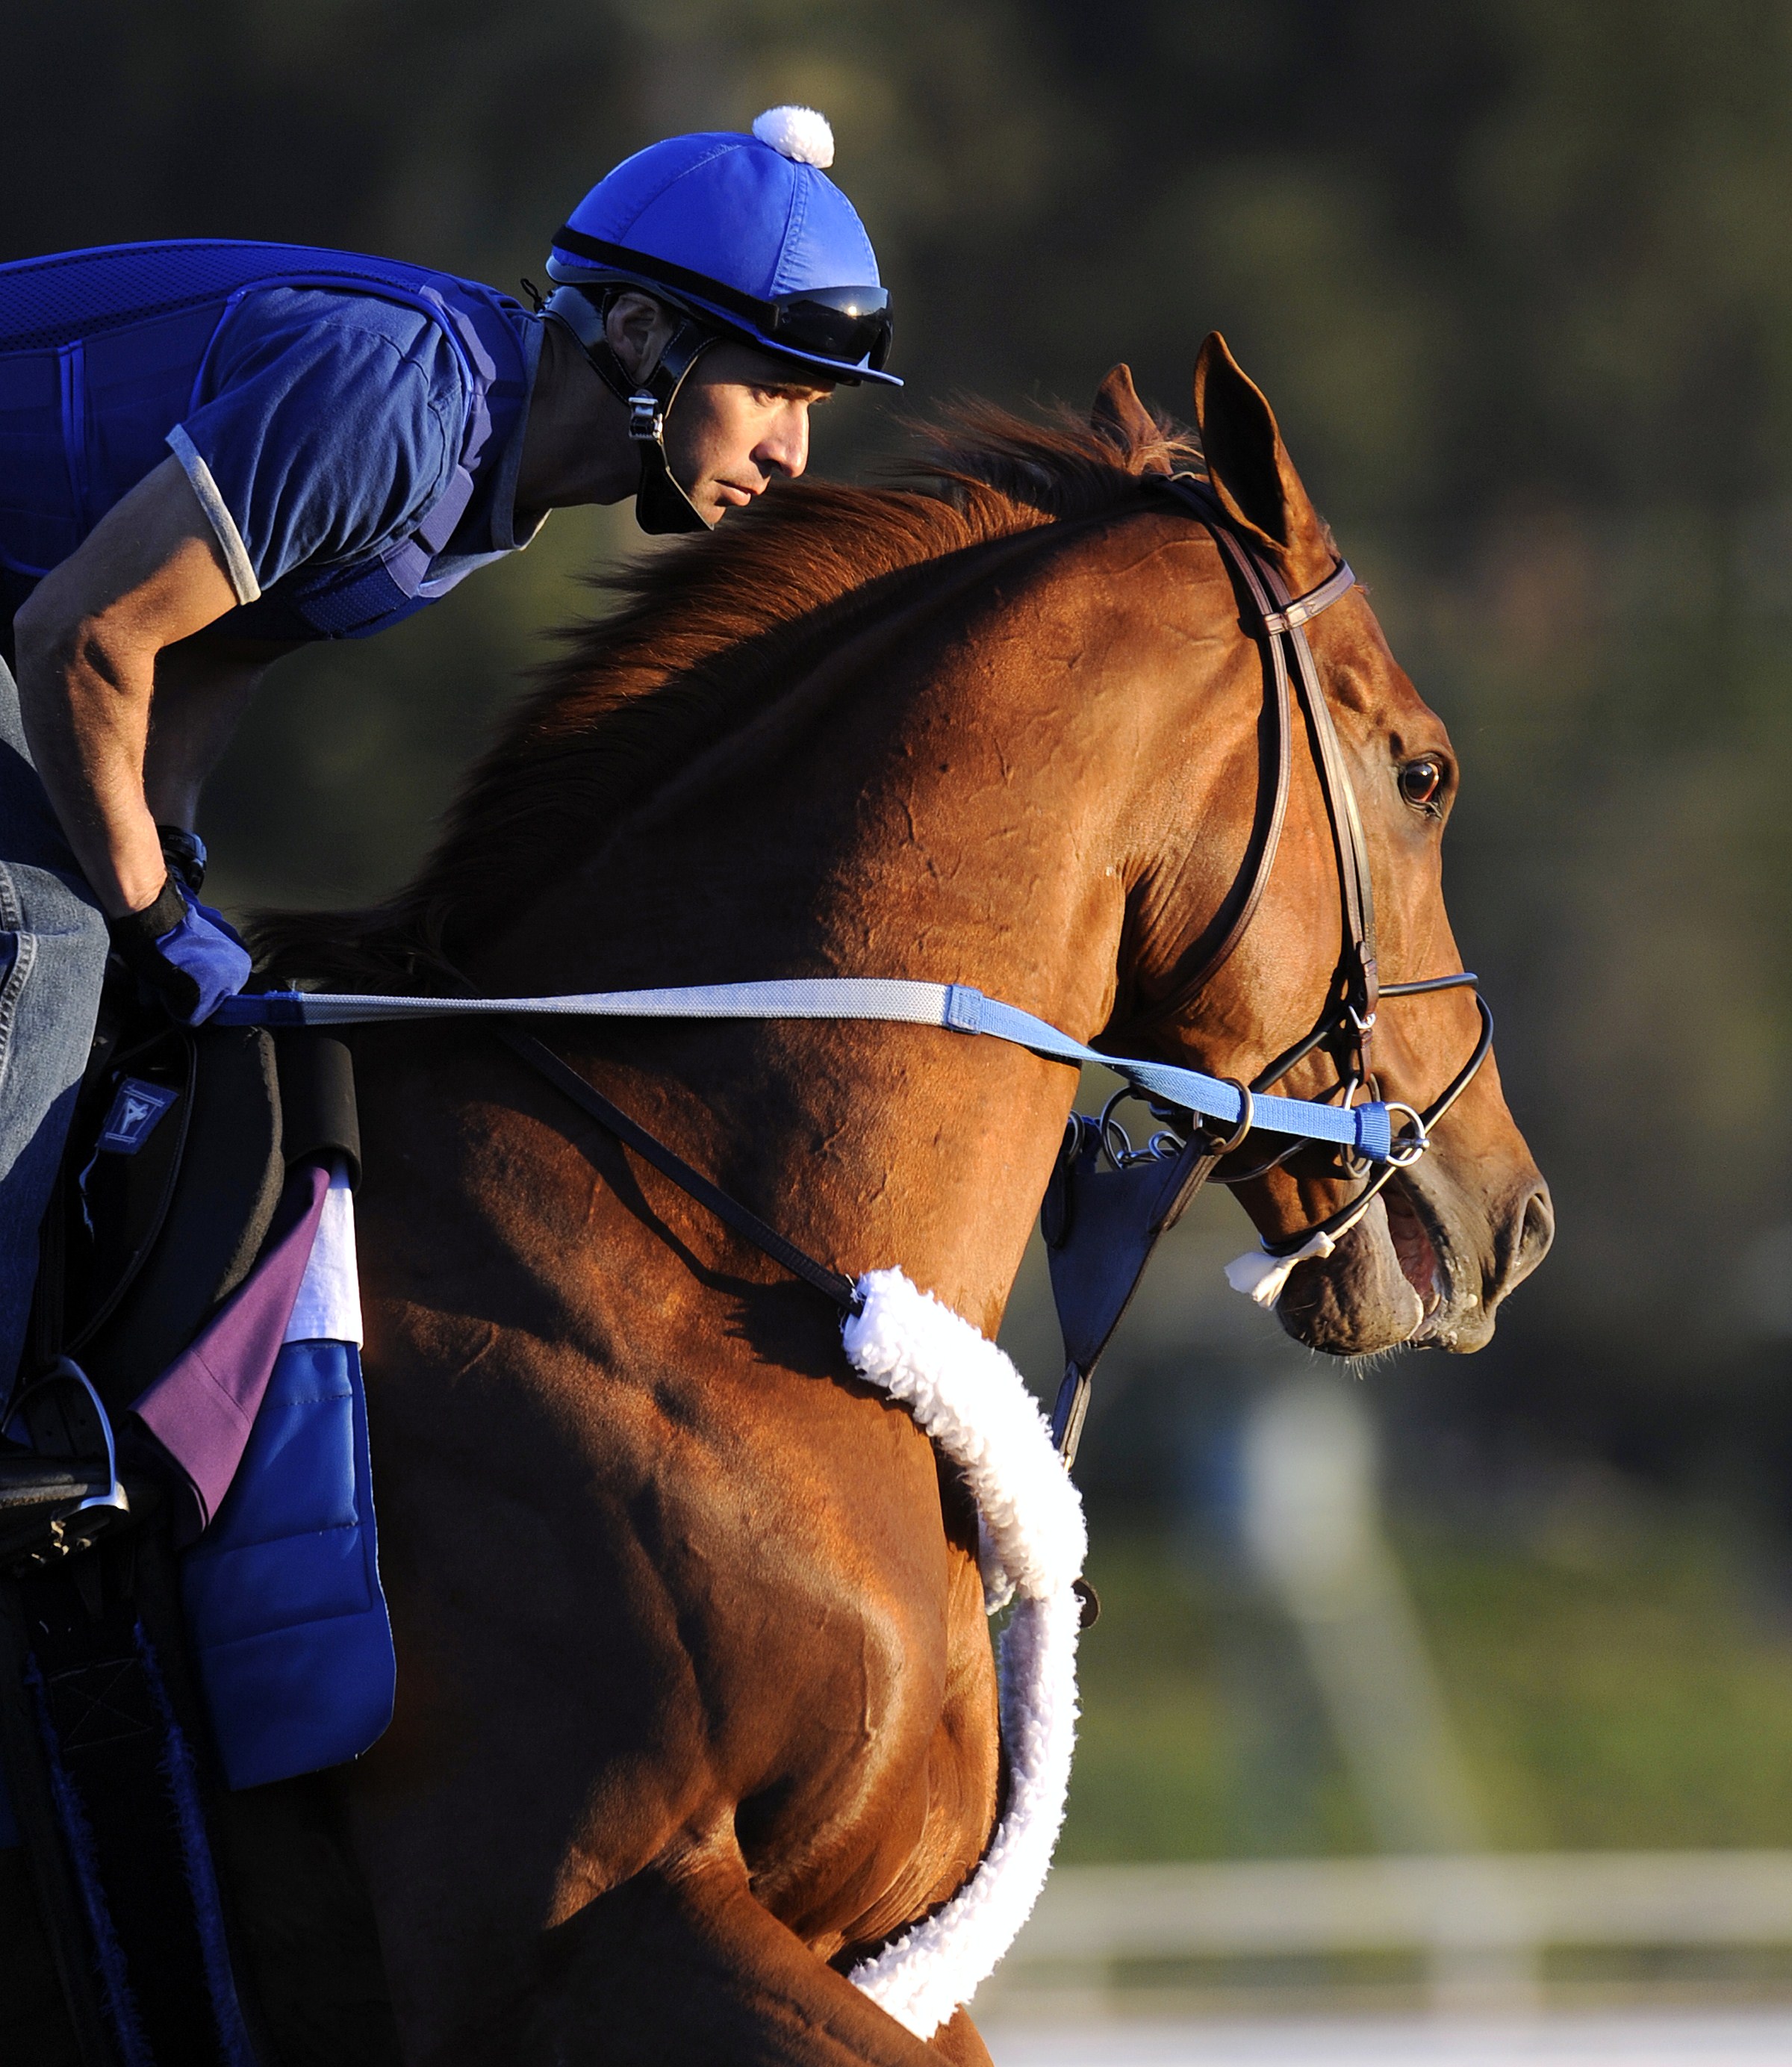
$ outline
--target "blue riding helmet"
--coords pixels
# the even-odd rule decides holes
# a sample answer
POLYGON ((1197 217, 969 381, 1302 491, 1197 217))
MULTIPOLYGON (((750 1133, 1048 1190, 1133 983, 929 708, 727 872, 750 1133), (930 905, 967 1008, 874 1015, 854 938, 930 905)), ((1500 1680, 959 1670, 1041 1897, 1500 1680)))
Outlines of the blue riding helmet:
POLYGON ((668 139, 629 157, 583 197, 554 238, 547 270, 558 286, 545 310, 573 331, 599 374, 626 404, 643 461, 637 516, 647 530, 702 529, 703 522, 664 463, 663 422, 680 386, 703 349, 728 336, 833 382, 902 386, 884 368, 892 332, 890 306, 869 238, 852 205, 821 170, 833 160, 833 136, 825 120, 813 110, 786 107, 768 111, 755 121, 752 134, 703 132, 668 139), (668 304, 682 320, 657 365, 643 381, 630 378, 607 346, 602 317, 610 292, 634 285, 668 304))

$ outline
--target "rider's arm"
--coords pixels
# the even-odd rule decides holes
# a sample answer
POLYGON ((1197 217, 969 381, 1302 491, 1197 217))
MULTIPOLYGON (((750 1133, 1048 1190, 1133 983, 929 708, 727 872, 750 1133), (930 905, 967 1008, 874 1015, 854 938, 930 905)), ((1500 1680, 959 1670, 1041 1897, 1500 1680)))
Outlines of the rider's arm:
MULTIPOLYGON (((207 391, 168 435, 172 454, 111 510, 76 552, 46 577, 15 620, 20 692, 34 756, 83 867, 108 913, 144 910, 164 881, 154 821, 184 822, 249 691, 278 646, 182 642, 237 606, 254 606, 296 571, 347 565, 407 536, 452 477, 464 404, 457 360, 441 327, 426 315, 364 296, 282 290, 249 296, 221 327, 208 356, 207 391)), ((277 611, 273 636, 293 636, 277 611)))
POLYGON ((178 459, 164 460, 107 513, 77 550, 45 577, 14 619, 17 669, 22 717, 34 759, 77 859, 102 905, 114 918, 149 907, 162 891, 167 872, 144 781, 158 655, 234 608, 239 599, 217 535, 178 459))

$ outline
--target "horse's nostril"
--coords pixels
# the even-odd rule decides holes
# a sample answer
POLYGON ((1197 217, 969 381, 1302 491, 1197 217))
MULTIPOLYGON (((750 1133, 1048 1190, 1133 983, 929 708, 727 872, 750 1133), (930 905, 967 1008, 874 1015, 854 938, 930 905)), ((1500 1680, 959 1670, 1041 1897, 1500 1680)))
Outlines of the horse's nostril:
POLYGON ((1513 1261, 1513 1277, 1526 1274, 1541 1261, 1552 1243, 1555 1230, 1554 1210, 1547 1187, 1540 1185, 1526 1201, 1513 1261))

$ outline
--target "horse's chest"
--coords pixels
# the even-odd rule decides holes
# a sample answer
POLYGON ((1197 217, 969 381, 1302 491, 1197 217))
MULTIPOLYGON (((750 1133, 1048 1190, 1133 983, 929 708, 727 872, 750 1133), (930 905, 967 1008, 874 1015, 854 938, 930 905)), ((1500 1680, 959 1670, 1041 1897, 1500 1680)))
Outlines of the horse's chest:
POLYGON ((735 1831, 752 1870, 770 1877, 763 1899, 808 1917, 834 1914, 841 1932, 861 1922, 867 1888, 901 1907, 919 1885, 949 1890, 979 1854, 995 1817, 998 1759, 994 1666, 975 1557, 975 1515, 952 1476, 943 1484, 932 1449, 903 1413, 824 1381, 805 1380, 812 1392, 801 1432, 766 1427, 744 1439, 737 1418, 707 1441, 688 1427, 656 1449, 652 1468, 626 1488, 617 1511, 627 1517, 621 1557, 642 1560, 641 1611, 652 1624, 664 1687, 701 1689, 703 1767, 733 1813, 735 1831))

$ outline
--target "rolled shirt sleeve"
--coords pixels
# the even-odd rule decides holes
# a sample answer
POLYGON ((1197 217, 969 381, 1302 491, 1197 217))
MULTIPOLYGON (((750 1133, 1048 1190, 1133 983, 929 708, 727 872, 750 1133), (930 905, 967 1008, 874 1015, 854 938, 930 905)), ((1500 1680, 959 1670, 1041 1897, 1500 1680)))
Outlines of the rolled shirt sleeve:
POLYGON ((183 425, 176 424, 168 434, 166 441, 186 474, 205 514, 217 536, 238 604, 248 604, 260 599, 261 587, 239 528, 205 461, 183 425))
POLYGON ((293 569, 348 562, 407 537, 448 485, 459 450, 464 398, 458 359, 439 327, 417 311, 367 294, 274 288, 250 295, 221 326, 199 384, 202 397, 166 438, 216 534, 239 603, 250 603, 293 569))

